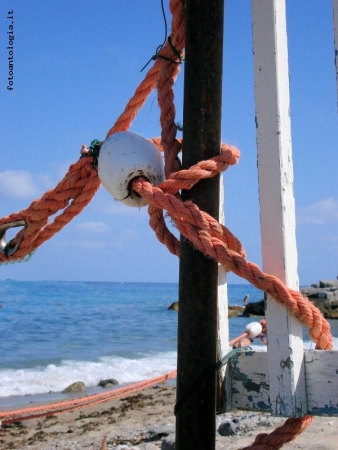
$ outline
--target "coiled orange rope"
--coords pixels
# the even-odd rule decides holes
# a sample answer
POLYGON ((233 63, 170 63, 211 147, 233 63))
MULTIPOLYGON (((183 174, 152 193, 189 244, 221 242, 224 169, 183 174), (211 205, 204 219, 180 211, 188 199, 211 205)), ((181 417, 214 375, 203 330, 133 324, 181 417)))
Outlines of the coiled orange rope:
MULTIPOLYGON (((158 58, 137 89, 123 112, 109 131, 107 137, 118 131, 127 130, 151 91, 156 87, 158 91, 158 101, 160 108, 161 142, 154 141, 164 149, 166 181, 156 188, 142 178, 133 181, 132 188, 149 201, 150 224, 160 241, 165 244, 172 253, 179 255, 179 243, 166 226, 163 214, 164 209, 168 212, 179 231, 186 237, 202 252, 223 264, 227 271, 231 271, 247 280, 255 286, 268 293, 270 297, 286 306, 288 310, 308 327, 310 336, 316 343, 317 349, 332 349, 332 339, 329 325, 320 312, 311 302, 300 293, 289 289, 276 277, 262 272, 258 266, 246 260, 244 251, 238 239, 209 215, 201 211, 191 202, 181 202, 178 193, 180 189, 188 189, 201 179, 213 176, 239 161, 239 150, 224 145, 221 155, 208 161, 203 161, 186 171, 181 171, 178 155, 182 147, 182 142, 176 138, 175 112, 173 86, 179 70, 179 65, 171 61, 179 61, 177 54, 183 52, 185 31, 184 0, 170 0, 170 8, 173 15, 171 39, 172 46, 167 43, 159 53, 169 59, 158 58)), ((63 227, 88 204, 100 185, 97 173, 93 165, 93 157, 86 157, 71 166, 64 179, 53 189, 31 204, 29 208, 1 219, 0 226, 24 219, 27 225, 23 238, 16 252, 8 257, 0 253, 0 263, 16 261, 24 258, 63 227), (48 224, 49 217, 61 211, 52 223, 48 224)), ((285 443, 293 439, 311 423, 312 416, 297 419, 291 418, 269 435, 259 435, 253 444, 244 450, 272 450, 281 448, 285 443)), ((13 247, 18 244, 20 238, 19 233, 10 243, 13 247)))

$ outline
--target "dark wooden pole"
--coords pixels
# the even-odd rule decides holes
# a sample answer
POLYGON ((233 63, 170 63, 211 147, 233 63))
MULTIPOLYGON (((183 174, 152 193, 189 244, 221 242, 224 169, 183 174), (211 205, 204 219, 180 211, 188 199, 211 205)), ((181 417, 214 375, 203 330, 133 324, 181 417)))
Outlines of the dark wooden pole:
MULTIPOLYGON (((187 168, 201 160, 220 154, 221 136, 222 62, 223 58, 223 32, 224 0, 186 0, 186 33, 183 132, 184 141, 183 148, 183 168, 187 168)), ((179 298, 180 306, 178 324, 178 359, 177 396, 178 400, 189 390, 193 382, 197 379, 211 366, 216 362, 217 323, 217 262, 207 258, 193 247, 185 238, 181 237, 181 251, 179 281, 179 298)), ((216 372, 213 372, 203 384, 181 404, 176 413, 176 450, 215 450, 216 372)), ((219 176, 199 182, 193 189, 183 192, 187 200, 191 200, 203 210, 219 220, 219 176)))

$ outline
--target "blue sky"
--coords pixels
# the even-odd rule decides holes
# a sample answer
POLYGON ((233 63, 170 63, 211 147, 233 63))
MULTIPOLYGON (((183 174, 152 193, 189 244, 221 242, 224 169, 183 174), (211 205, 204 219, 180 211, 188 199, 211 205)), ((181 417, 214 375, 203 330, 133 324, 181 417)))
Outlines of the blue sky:
MULTIPOLYGON (((98 0, 36 0, 28 2, 2 0, 0 8, 0 104, 1 111, 0 217, 22 210, 61 180, 70 164, 77 160, 82 143, 89 145, 94 138, 102 139, 121 112, 144 75, 140 70, 163 41, 164 27, 159 0, 98 0), (7 91, 8 65, 7 34, 9 22, 6 12, 14 10, 14 77, 13 91, 7 91)), ((292 129, 300 284, 307 284, 338 276, 338 196, 337 167, 338 119, 334 59, 332 0, 287 1, 292 129)), ((178 260, 159 243, 149 226, 146 208, 139 210, 118 204, 102 186, 89 205, 64 229, 38 249, 29 262, 1 266, 0 279, 39 280, 147 281, 177 282, 178 278, 178 260)), ((242 154, 239 164, 224 173, 226 224, 241 240, 247 252, 248 259, 261 265, 257 175, 251 20, 249 0, 227 0, 225 17, 222 140, 238 147, 242 154)), ((146 137, 154 137, 160 134, 158 106, 154 92, 132 125, 131 130, 146 137)), ((182 122, 183 84, 183 67, 175 88, 175 99, 178 121, 182 122)), ((244 282, 231 274, 228 282, 244 282)), ((166 4, 168 23, 171 19, 166 4)))

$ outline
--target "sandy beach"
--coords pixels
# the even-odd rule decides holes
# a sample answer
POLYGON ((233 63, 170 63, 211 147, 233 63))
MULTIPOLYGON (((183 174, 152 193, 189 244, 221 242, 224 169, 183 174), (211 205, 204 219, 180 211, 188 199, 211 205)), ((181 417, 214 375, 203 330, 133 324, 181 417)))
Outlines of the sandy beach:
MULTIPOLYGON (((176 386, 162 384, 137 393, 94 406, 83 408, 76 411, 23 421, 19 423, 3 424, 0 430, 0 448, 5 450, 9 449, 42 450, 77 450, 88 449, 97 450, 126 449, 140 450, 173 449, 173 434, 175 430, 175 417, 173 412, 176 396, 176 386)), ((250 412, 233 411, 216 418, 216 430, 220 423, 230 422, 235 434, 228 436, 221 436, 217 431, 216 436, 216 449, 239 449, 252 443, 258 433, 268 433, 283 423, 284 419, 274 418, 267 414, 254 414, 250 412)), ((316 417, 308 429, 294 441, 284 446, 286 450, 294 449, 333 450, 337 449, 337 435, 338 419, 330 417, 316 417)), ((6 410, 18 409, 13 407, 6 410)))

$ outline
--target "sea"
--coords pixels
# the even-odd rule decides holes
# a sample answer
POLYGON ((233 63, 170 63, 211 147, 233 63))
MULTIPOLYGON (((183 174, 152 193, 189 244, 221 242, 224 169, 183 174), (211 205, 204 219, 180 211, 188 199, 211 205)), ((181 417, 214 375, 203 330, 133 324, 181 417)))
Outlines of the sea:
MULTIPOLYGON (((94 392, 100 380, 112 378, 123 384, 144 380, 176 369, 178 312, 167 309, 171 303, 178 300, 178 285, 173 283, 74 282, 50 281, 0 281, 0 407, 8 404, 8 400, 31 395, 58 394, 73 382, 82 381, 94 392)), ((229 305, 243 305, 243 298, 249 293, 249 302, 263 299, 263 292, 248 284, 229 284, 228 289, 229 305)), ((230 339, 243 333, 248 323, 260 319, 244 318, 230 318, 230 339)), ((338 336, 338 321, 331 321, 333 336, 338 336)), ((305 338, 307 348, 314 348, 306 333, 305 338)), ((254 346, 262 345, 260 339, 255 339, 254 346)), ((335 337, 335 347, 338 342, 335 337)))

